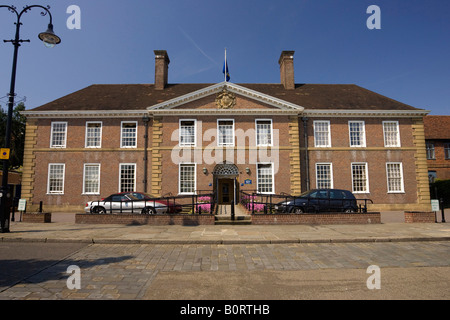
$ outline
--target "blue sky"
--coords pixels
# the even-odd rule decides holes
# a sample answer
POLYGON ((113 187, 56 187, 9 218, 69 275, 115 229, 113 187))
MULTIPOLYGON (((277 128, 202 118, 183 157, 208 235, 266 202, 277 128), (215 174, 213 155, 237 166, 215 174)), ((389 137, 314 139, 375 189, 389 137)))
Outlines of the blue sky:
MULTIPOLYGON (((432 114, 450 115, 450 1, 444 0, 269 0, 132 0, 86 0, 8 1, 1 4, 13 4, 19 9, 31 4, 51 5, 55 33, 62 38, 61 44, 51 49, 45 47, 36 36, 47 28, 48 16, 41 17, 39 9, 34 9, 22 16, 21 39, 32 39, 20 47, 16 85, 17 101, 25 97, 28 110, 93 84, 126 83, 154 83, 154 50, 167 49, 170 58, 169 83, 217 83, 223 81, 222 67, 226 48, 232 83, 280 83, 278 59, 282 50, 295 50, 294 62, 296 83, 355 84, 415 107, 430 110, 432 114), (365 24, 370 15, 365 12, 371 4, 381 8, 381 30, 369 30, 365 24), (66 22, 71 15, 65 12, 70 5, 77 5, 81 10, 81 29, 68 30, 66 22)), ((0 42, 0 105, 5 106, 9 92, 13 47, 10 43, 0 42)), ((13 38, 15 15, 0 8, 0 40, 13 38)))

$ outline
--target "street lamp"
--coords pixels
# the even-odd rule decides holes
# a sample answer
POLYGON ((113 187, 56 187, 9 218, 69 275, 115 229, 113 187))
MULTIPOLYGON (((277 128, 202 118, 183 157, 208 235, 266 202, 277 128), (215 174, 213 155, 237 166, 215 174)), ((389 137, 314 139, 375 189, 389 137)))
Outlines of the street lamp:
MULTIPOLYGON (((8 110, 5 140, 5 149, 7 150, 6 154, 9 154, 9 151, 11 143, 12 117, 14 102, 16 73, 18 50, 22 42, 30 42, 30 40, 20 40, 20 27, 22 24, 20 20, 23 14, 36 7, 45 10, 41 12, 41 16, 49 15, 50 20, 47 31, 40 33, 39 38, 47 47, 52 47, 61 42, 61 39, 53 33, 52 17, 49 6, 45 7, 40 5, 25 6, 19 13, 14 6, 0 5, 0 8, 6 8, 11 12, 16 14, 17 20, 15 23, 16 27, 16 31, 14 40, 4 40, 4 42, 11 42, 14 47, 13 61, 11 79, 11 83, 8 104, 8 110)), ((0 207, 0 232, 4 233, 9 232, 10 216, 10 204, 7 199, 11 197, 8 192, 8 176, 9 158, 3 160, 3 170, 0 207)))

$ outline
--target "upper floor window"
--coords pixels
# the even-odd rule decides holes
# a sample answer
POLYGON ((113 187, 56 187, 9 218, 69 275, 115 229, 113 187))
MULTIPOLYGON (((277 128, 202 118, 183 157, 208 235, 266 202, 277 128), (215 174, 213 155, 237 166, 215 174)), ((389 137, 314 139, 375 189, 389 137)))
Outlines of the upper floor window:
POLYGON ((137 145, 137 123, 136 121, 126 122, 125 121, 121 123, 121 147, 124 148, 135 148, 137 145))
POLYGON ((66 146, 67 134, 67 122, 52 122, 51 125, 51 130, 50 147, 57 148, 65 148, 66 146))
POLYGON ((383 121, 383 123, 384 143, 385 147, 400 147, 400 142, 399 125, 398 121, 383 121))
POLYGON ((313 125, 314 127, 314 131, 315 147, 331 147, 330 123, 330 121, 314 121, 313 125))
POLYGON ((450 159, 450 142, 446 142, 445 144, 444 142, 444 149, 445 159, 448 159, 446 160, 450 159))
POLYGON ((435 148, 434 143, 430 142, 426 142, 426 149, 427 159, 432 160, 436 159, 435 158, 435 148))
POLYGON ((182 146, 195 146, 196 144, 196 120, 180 120, 179 125, 179 145, 182 146))
POLYGON ((365 122, 363 121, 349 121, 348 124, 349 124, 349 128, 350 146, 353 147, 364 147, 366 146, 365 135, 365 122))
POLYGON ((218 132, 217 136, 218 146, 234 146, 234 120, 218 120, 217 122, 218 132))
POLYGON ((256 145, 259 146, 272 146, 272 120, 268 119, 268 120, 263 119, 257 120, 259 119, 255 120, 256 124, 256 145))
POLYGON ((102 122, 86 122, 86 133, 85 144, 86 148, 99 148, 101 147, 102 127, 102 122))

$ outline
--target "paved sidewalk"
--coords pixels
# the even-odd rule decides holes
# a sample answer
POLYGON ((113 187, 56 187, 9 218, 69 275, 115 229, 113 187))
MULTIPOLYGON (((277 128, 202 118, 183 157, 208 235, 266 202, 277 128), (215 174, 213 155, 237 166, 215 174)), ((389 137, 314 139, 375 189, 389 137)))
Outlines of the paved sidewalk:
POLYGON ((11 222, 10 233, 0 233, 0 241, 57 242, 115 243, 127 244, 142 243, 195 244, 193 243, 216 244, 278 243, 305 243, 350 242, 379 242, 402 241, 450 241, 450 223, 416 223, 410 224, 398 222, 367 225, 269 225, 265 226, 243 225, 183 226, 118 225, 114 224, 103 225, 89 224, 76 224, 72 222, 30 223, 18 222, 11 222))

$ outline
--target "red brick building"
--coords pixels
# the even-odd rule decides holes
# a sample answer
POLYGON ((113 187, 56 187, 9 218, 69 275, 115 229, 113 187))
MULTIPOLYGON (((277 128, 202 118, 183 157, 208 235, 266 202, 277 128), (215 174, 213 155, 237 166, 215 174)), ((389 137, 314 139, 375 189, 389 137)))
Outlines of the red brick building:
POLYGON ((27 125, 22 196, 36 206, 42 200, 47 207, 57 206, 61 210, 79 210, 87 200, 95 200, 120 191, 135 190, 162 196, 166 194, 192 194, 200 190, 210 190, 216 194, 220 203, 238 199, 240 190, 254 189, 266 194, 297 193, 317 187, 340 188, 352 190, 357 197, 373 199, 373 210, 429 210, 428 174, 424 135, 423 118, 428 112, 393 100, 355 85, 296 84, 294 80, 293 51, 283 51, 279 60, 281 84, 236 84, 228 82, 213 84, 168 84, 169 58, 166 51, 155 51, 155 84, 93 85, 24 113, 27 117, 27 125))
POLYGON ((428 171, 430 182, 432 182, 436 179, 447 180, 445 179, 450 179, 450 116, 433 116, 429 115, 424 118, 424 123, 426 144, 428 171))

